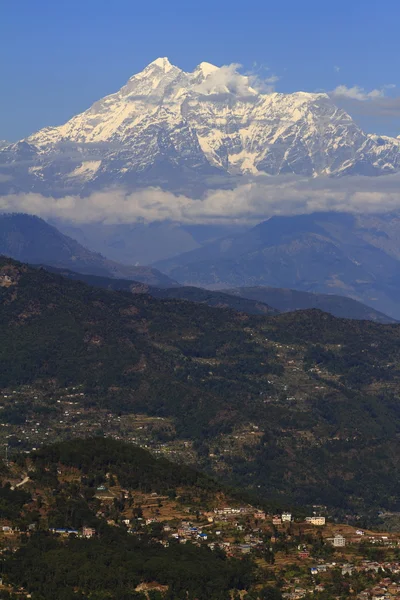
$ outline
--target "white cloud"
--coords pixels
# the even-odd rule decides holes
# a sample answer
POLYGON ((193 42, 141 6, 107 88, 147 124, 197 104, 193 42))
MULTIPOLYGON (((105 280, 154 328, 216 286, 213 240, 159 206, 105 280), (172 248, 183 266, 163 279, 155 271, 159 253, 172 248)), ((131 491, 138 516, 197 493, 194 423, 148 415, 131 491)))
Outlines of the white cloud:
POLYGON ((326 178, 311 179, 295 177, 259 177, 255 180, 238 186, 231 190, 214 190, 209 192, 203 200, 196 199, 163 191, 157 188, 149 188, 129 194, 119 189, 95 193, 87 197, 67 196, 63 198, 50 198, 35 194, 21 194, 0 197, 0 210, 8 212, 25 212, 47 218, 58 218, 78 223, 102 222, 109 223, 131 223, 139 221, 149 222, 170 220, 185 223, 232 223, 237 222, 253 224, 273 215, 300 214, 322 211, 335 211, 369 213, 380 213, 400 210, 400 174, 373 178, 355 176, 340 179, 326 178))
POLYGON ((346 98, 354 100, 363 101, 371 100, 385 96, 385 89, 387 86, 381 89, 374 89, 368 92, 363 88, 357 85, 349 88, 345 85, 339 85, 333 90, 329 93, 332 97, 346 98))
POLYGON ((400 117, 400 97, 389 93, 390 90, 394 90, 397 86, 393 83, 383 85, 382 87, 367 91, 363 88, 359 86, 348 87, 345 85, 340 85, 328 93, 336 104, 344 109, 353 115, 362 115, 374 117, 384 117, 392 119, 400 117))
POLYGON ((274 85, 280 78, 276 75, 272 74, 267 77, 262 77, 259 73, 249 72, 245 74, 241 74, 238 70, 243 66, 237 63, 223 66, 209 74, 207 78, 194 89, 199 93, 207 95, 212 94, 221 94, 232 93, 240 97, 246 97, 260 93, 270 93, 274 91, 274 85))
POLYGON ((253 87, 257 92, 265 94, 272 93, 275 91, 275 85, 281 78, 276 75, 270 75, 269 77, 263 78, 257 75, 250 75, 249 76, 253 87))
POLYGON ((209 74, 205 80, 195 88, 195 91, 202 94, 218 94, 233 93, 242 96, 247 96, 252 91, 250 82, 248 77, 241 74, 237 71, 241 68, 241 64, 233 63, 232 64, 223 66, 209 74))

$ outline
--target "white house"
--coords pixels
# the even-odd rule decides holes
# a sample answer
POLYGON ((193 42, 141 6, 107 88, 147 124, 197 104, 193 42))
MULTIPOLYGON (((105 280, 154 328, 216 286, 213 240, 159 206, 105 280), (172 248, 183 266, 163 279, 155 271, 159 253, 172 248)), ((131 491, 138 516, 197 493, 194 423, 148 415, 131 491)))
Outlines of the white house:
POLYGON ((346 541, 344 537, 340 534, 336 534, 333 539, 333 545, 336 547, 343 547, 346 545, 346 541))
POLYGON ((310 517, 306 517, 305 521, 313 525, 322 526, 320 525, 325 525, 326 521, 326 518, 322 516, 314 516, 310 517))

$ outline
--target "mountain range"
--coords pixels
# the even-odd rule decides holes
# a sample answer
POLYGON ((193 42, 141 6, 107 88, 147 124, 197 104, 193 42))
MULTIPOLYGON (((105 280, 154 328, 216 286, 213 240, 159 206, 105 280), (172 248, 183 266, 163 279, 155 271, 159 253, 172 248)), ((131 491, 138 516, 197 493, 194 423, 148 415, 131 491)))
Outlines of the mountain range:
POLYGON ((308 215, 273 217, 238 235, 228 236, 181 255, 154 264, 158 268, 183 285, 193 285, 217 289, 239 287, 270 286, 324 294, 337 294, 358 300, 396 319, 400 318, 399 298, 400 294, 400 220, 398 214, 376 215, 354 215, 343 213, 315 213, 308 215))
POLYGON ((110 290, 129 292, 135 294, 148 294, 155 298, 164 299, 175 299, 204 304, 212 307, 229 309, 253 315, 274 315, 285 312, 315 308, 331 314, 336 317, 361 320, 368 320, 380 323, 395 323, 395 320, 351 298, 332 294, 317 294, 282 288, 262 287, 229 289, 220 291, 188 286, 176 286, 172 288, 159 288, 134 281, 103 277, 95 275, 78 273, 65 269, 56 268, 43 265, 46 270, 76 281, 83 281, 89 285, 110 290))
POLYGON ((82 273, 89 273, 112 277, 122 277, 158 286, 165 286, 170 287, 178 284, 154 268, 142 266, 129 266, 109 260, 100 254, 89 250, 68 236, 64 235, 57 229, 38 217, 24 214, 0 214, 0 254, 12 257, 19 260, 35 264, 43 263, 57 267, 69 268, 82 273))
POLYGON ((42 219, 24 214, 2 214, 0 218, 0 254, 41 266, 71 279, 80 280, 97 287, 133 293, 146 293, 158 298, 172 298, 186 300, 247 313, 263 315, 308 308, 318 308, 339 317, 372 320, 378 322, 387 323, 395 321, 384 314, 353 299, 333 294, 315 294, 277 288, 240 288, 232 290, 213 290, 180 285, 176 282, 152 267, 138 267, 117 263, 89 250, 42 219))
POLYGON ((400 165, 400 139, 367 134, 360 129, 346 112, 336 106, 327 94, 299 92, 288 94, 266 91, 253 77, 241 75, 229 67, 218 67, 206 62, 201 63, 191 72, 186 72, 171 64, 167 58, 158 58, 129 80, 119 91, 97 101, 87 110, 60 126, 45 128, 16 143, 7 145, 0 150, 1 193, 36 191, 44 194, 61 195, 71 192, 85 194, 95 190, 117 186, 129 189, 152 186, 199 195, 208 187, 230 186, 235 177, 265 175, 295 174, 307 176, 330 175, 339 176, 352 174, 377 175, 398 172, 400 165))

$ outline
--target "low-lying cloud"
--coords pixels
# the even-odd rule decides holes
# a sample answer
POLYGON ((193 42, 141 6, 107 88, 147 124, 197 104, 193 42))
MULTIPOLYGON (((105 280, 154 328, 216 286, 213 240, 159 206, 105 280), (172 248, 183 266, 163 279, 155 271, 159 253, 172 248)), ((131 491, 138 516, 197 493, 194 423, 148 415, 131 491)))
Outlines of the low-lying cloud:
POLYGON ((359 176, 338 179, 326 178, 273 177, 260 177, 229 190, 212 190, 201 200, 175 194, 156 188, 148 188, 130 193, 120 189, 97 192, 85 197, 71 195, 60 198, 46 197, 35 193, 0 196, 0 210, 4 212, 23 212, 47 218, 63 219, 76 223, 88 223, 101 222, 113 224, 138 222, 175 221, 183 223, 243 223, 254 224, 273 215, 289 215, 310 213, 320 211, 335 211, 357 213, 379 213, 400 211, 400 174, 382 177, 370 178, 359 176))

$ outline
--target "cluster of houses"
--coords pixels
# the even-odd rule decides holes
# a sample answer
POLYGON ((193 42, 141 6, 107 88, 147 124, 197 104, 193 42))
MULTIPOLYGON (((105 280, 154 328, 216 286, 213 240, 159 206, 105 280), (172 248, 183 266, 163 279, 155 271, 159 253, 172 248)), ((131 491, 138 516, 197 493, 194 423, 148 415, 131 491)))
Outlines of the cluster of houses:
POLYGON ((396 599, 400 597, 400 584, 391 580, 390 578, 384 578, 379 584, 373 587, 358 594, 357 599, 360 600, 387 600, 396 599))
POLYGON ((272 517, 272 521, 273 525, 280 525, 283 523, 287 523, 292 521, 292 517, 291 513, 287 512, 283 512, 282 515, 275 515, 272 517))
MULTIPOLYGON (((356 598, 359 600, 397 600, 400 596, 400 584, 394 581, 389 577, 385 577, 376 585, 359 593, 356 598)), ((294 587, 290 586, 284 586, 282 596, 284 600, 300 600, 305 597, 311 592, 316 593, 324 592, 326 586, 322 583, 313 586, 312 590, 300 587, 301 580, 298 578, 297 583, 294 587)), ((321 565, 312 568, 312 574, 315 575, 325 571, 329 568, 333 568, 338 566, 334 563, 326 565, 321 565)), ((342 575, 352 574, 355 567, 349 569, 350 565, 343 565, 342 570, 342 575)), ((399 571, 391 571, 394 573, 399 571)))
POLYGON ((176 533, 172 533, 171 537, 178 539, 183 542, 190 540, 196 539, 202 541, 207 541, 208 537, 207 533, 203 532, 202 529, 194 526, 190 523, 186 521, 183 521, 178 529, 176 533))
POLYGON ((50 528, 49 530, 51 533, 59 535, 63 537, 68 537, 72 535, 78 536, 84 538, 89 539, 96 535, 96 530, 93 528, 84 526, 81 530, 69 528, 50 528))
MULTIPOLYGON (((364 560, 359 564, 355 565, 351 563, 347 563, 340 565, 341 573, 343 576, 348 575, 352 575, 357 572, 370 573, 379 573, 379 571, 389 572, 393 574, 400 574, 400 564, 397 562, 379 562, 364 560)), ((338 568, 338 562, 332 562, 330 563, 320 564, 310 567, 310 573, 314 576, 329 571, 327 570, 338 568)))
MULTIPOLYGON (((49 528, 48 531, 53 534, 59 535, 63 537, 68 537, 74 535, 80 537, 89 539, 96 535, 96 530, 91 527, 84 526, 80 529, 68 528, 49 528)), ((21 533, 20 527, 14 527, 7 525, 2 525, 0 529, 5 535, 12 535, 21 533)), ((28 533, 36 530, 36 525, 37 524, 33 523, 28 526, 28 533)))
MULTIPOLYGON (((288 512, 284 512, 280 515, 273 515, 272 520, 273 525, 279 526, 284 523, 290 523, 292 520, 292 514, 288 512)), ((326 516, 311 516, 305 518, 305 522, 309 524, 318 526, 322 526, 326 524, 326 516)))
POLYGON ((267 516, 265 512, 260 510, 255 510, 254 507, 249 506, 241 507, 232 507, 214 508, 214 516, 222 516, 229 517, 227 516, 252 515, 256 519, 265 520, 267 516))

